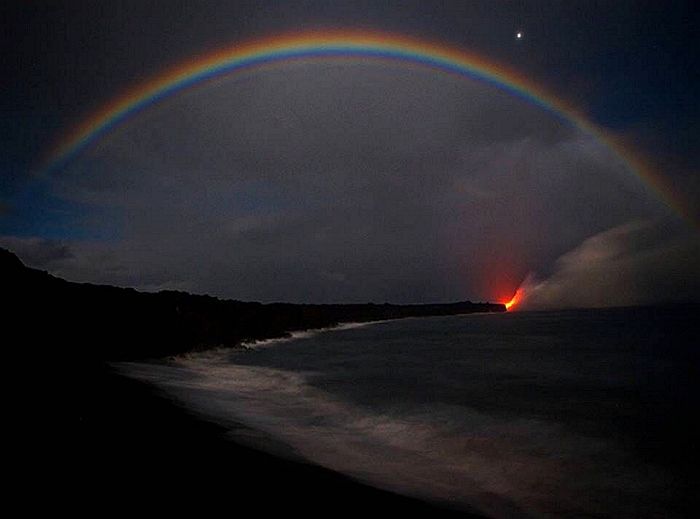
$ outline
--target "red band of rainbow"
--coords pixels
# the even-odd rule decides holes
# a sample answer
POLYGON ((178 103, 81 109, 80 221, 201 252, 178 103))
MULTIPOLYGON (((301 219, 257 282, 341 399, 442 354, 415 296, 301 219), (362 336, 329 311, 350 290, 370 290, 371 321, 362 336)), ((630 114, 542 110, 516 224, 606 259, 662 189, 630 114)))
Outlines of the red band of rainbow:
POLYGON ((636 175, 670 207, 680 214, 682 210, 673 198, 670 188, 661 177, 630 151, 584 117, 580 112, 515 71, 471 53, 446 46, 384 33, 324 31, 274 37, 243 44, 237 44, 184 62, 115 98, 94 113, 61 140, 48 156, 44 170, 60 170, 82 151, 117 126, 150 106, 191 87, 221 76, 296 59, 331 58, 356 58, 398 61, 464 77, 481 80, 537 105, 570 122, 577 127, 594 136, 624 161, 630 171, 636 175))

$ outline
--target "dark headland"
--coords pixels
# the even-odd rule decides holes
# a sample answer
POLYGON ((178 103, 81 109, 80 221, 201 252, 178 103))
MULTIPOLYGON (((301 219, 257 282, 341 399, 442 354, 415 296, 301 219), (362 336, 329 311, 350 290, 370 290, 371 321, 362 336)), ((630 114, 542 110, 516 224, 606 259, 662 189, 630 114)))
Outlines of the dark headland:
POLYGON ((3 289, 3 344, 7 355, 6 380, 17 389, 17 434, 24 461, 17 469, 17 478, 53 503, 79 512, 99 514, 114 510, 221 512, 228 514, 299 513, 308 516, 350 516, 363 513, 414 514, 421 516, 468 516, 472 515, 364 486, 329 470, 280 458, 232 442, 223 427, 197 419, 146 384, 119 376, 109 366, 114 361, 152 359, 218 347, 234 347, 246 341, 283 337, 293 331, 329 327, 345 322, 363 322, 398 318, 506 311, 502 304, 461 302, 446 304, 393 305, 389 304, 337 304, 329 305, 243 302, 171 291, 144 293, 132 289, 69 282, 26 266, 12 253, 0 248, 0 279, 3 289))

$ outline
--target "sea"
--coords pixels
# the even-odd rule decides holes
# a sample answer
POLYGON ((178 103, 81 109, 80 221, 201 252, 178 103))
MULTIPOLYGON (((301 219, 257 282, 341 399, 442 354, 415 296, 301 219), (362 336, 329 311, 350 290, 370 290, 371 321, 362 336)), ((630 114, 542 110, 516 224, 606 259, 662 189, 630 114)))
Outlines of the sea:
POLYGON ((698 429, 693 420, 698 410, 698 307, 674 306, 461 315, 342 325, 333 329, 296 333, 290 337, 144 363, 120 363, 117 368, 127 375, 149 382, 193 413, 227 427, 233 439, 281 455, 329 468, 372 486, 496 518, 527 517, 668 518, 697 516, 698 477, 697 473, 698 429))

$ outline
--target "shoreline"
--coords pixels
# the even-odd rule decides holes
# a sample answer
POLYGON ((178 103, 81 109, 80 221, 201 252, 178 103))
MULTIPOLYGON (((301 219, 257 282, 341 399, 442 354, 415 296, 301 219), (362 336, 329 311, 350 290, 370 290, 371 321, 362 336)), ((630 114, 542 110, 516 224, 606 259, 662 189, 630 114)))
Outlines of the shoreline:
MULTIPOLYGON (((272 454, 249 446, 227 433, 228 429, 193 415, 150 385, 124 376, 103 364, 99 391, 93 393, 91 400, 98 400, 88 413, 79 417, 75 439, 78 454, 76 478, 69 486, 100 500, 128 508, 144 506, 165 507, 193 506, 199 509, 219 509, 223 506, 254 508, 256 512, 279 513, 299 512, 311 517, 365 513, 418 514, 433 517, 484 519, 483 515, 450 508, 448 503, 432 503, 375 488, 328 469, 289 457, 272 454), (172 495, 165 499, 163 492, 172 495), (170 503, 173 494, 178 497, 170 503)), ((241 430, 250 430, 247 426, 241 425, 241 430)))
POLYGON ((440 304, 298 304, 245 302, 177 292, 144 293, 129 288, 73 283, 25 266, 15 255, 0 247, 0 273, 11 305, 6 320, 23 338, 12 351, 10 376, 19 392, 18 419, 9 424, 19 438, 21 464, 16 475, 33 494, 26 507, 45 505, 92 516, 116 509, 128 513, 145 508, 154 511, 234 511, 250 509, 278 513, 299 512, 308 517, 355 515, 368 512, 475 518, 484 516, 449 508, 449 503, 434 504, 374 488, 322 467, 265 453, 226 436, 226 428, 194 416, 147 384, 117 374, 108 364, 121 361, 143 361, 240 346, 242 342, 290 338, 292 334, 356 323, 371 323, 388 319, 504 312, 503 304, 460 302, 440 304))

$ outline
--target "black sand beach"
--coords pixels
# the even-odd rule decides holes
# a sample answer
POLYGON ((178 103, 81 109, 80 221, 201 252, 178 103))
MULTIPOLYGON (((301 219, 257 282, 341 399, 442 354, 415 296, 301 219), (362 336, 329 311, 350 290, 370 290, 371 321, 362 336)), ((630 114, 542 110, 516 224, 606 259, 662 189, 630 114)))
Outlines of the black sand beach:
POLYGON ((240 444, 226 436, 224 428, 192 416, 145 384, 120 376, 106 365, 96 380, 98 386, 89 399, 84 400, 86 413, 76 418, 76 455, 69 479, 59 483, 68 492, 61 496, 77 509, 89 502, 99 501, 104 507, 124 511, 149 509, 155 512, 181 512, 185 510, 200 513, 219 511, 236 515, 245 511, 259 513, 297 513, 307 517, 345 516, 374 513, 400 517, 408 514, 433 517, 482 517, 475 514, 452 510, 445 506, 427 503, 369 487, 327 469, 274 456, 240 444))

